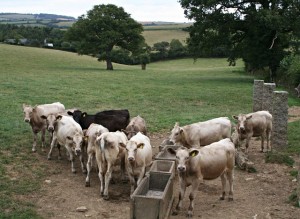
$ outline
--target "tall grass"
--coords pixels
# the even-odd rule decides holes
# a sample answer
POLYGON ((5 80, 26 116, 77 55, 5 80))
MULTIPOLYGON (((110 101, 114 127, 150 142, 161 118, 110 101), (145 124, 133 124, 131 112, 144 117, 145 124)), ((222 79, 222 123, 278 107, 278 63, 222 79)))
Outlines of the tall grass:
MULTIPOLYGON (((183 125, 222 116, 229 116, 243 112, 252 112, 252 95, 253 77, 243 74, 243 65, 239 61, 235 67, 229 67, 225 59, 200 59, 196 62, 190 59, 152 63, 148 65, 146 71, 141 70, 140 66, 127 66, 114 64, 114 71, 106 71, 105 63, 99 62, 94 58, 61 51, 15 46, 0 44, 0 85, 1 89, 0 98, 1 103, 0 112, 1 117, 0 136, 0 217, 23 218, 38 218, 34 205, 19 200, 18 197, 38 192, 41 182, 47 173, 46 167, 38 161, 38 157, 31 154, 32 135, 30 127, 23 122, 22 107, 23 103, 34 105, 59 101, 69 108, 76 107, 91 114, 106 109, 128 109, 132 117, 138 115, 145 118, 150 133, 167 133, 173 126, 176 121, 183 125)), ((292 104, 299 104, 299 100, 290 97, 292 104)), ((293 135, 299 137, 299 130, 292 129, 293 135)))

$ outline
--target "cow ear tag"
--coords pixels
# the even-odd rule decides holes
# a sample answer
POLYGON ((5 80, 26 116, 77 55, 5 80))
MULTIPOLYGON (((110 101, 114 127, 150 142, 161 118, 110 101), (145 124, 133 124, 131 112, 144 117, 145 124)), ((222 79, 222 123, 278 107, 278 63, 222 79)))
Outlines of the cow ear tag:
POLYGON ((87 114, 83 114, 83 117, 87 116, 85 115, 87 114))
POLYGON ((196 151, 192 152, 191 156, 193 157, 196 156, 196 152, 194 152, 196 151))
POLYGON ((139 149, 143 149, 144 145, 143 143, 138 146, 139 149))

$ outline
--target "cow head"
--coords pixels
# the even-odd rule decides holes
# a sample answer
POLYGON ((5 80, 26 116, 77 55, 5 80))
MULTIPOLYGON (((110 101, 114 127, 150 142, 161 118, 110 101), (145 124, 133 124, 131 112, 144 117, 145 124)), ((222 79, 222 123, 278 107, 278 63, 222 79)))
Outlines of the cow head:
POLYGON ((23 105, 24 121, 28 123, 29 123, 32 117, 33 109, 33 107, 29 105, 23 104, 23 105))
POLYGON ((167 148, 167 150, 170 154, 177 156, 176 157, 177 165, 177 170, 181 173, 185 172, 187 169, 187 164, 191 158, 192 158, 198 155, 199 153, 200 152, 196 149, 190 149, 190 150, 184 147, 181 147, 176 150, 175 150, 171 147, 167 148))
POLYGON ((83 112, 79 110, 74 110, 73 112, 71 111, 66 112, 69 114, 67 115, 71 115, 75 121, 79 124, 80 124, 81 118, 83 118, 87 116, 87 113, 85 112, 83 112))
POLYGON ((51 114, 47 115, 49 116, 42 115, 41 118, 45 120, 47 125, 47 128, 49 132, 53 132, 56 124, 57 122, 57 115, 51 114))
POLYGON ((300 82, 299 84, 295 89, 297 93, 297 97, 300 98, 300 82))
POLYGON ((246 134, 247 121, 248 123, 249 119, 253 118, 252 117, 252 115, 238 114, 240 115, 236 116, 234 114, 233 118, 237 120, 238 124, 237 125, 237 129, 238 133, 245 134, 246 134))
POLYGON ((183 129, 180 127, 178 122, 176 122, 173 129, 172 129, 170 137, 169 136, 170 142, 172 142, 174 144, 179 141, 180 141, 182 132, 183 132, 183 129))
POLYGON ((126 144, 126 145, 122 143, 121 142, 121 147, 126 148, 127 158, 129 162, 130 163, 134 163, 136 159, 136 154, 138 150, 143 149, 144 145, 144 143, 138 143, 134 141, 130 141, 130 139, 126 144))
POLYGON ((131 139, 135 134, 136 136, 137 132, 135 130, 134 124, 130 125, 129 124, 126 128, 126 130, 122 130, 126 135, 128 139, 131 139))
POLYGON ((81 154, 81 149, 83 142, 83 135, 81 133, 77 133, 72 136, 67 136, 66 141, 66 142, 72 150, 72 152, 73 150, 76 156, 77 154, 77 156, 81 154))

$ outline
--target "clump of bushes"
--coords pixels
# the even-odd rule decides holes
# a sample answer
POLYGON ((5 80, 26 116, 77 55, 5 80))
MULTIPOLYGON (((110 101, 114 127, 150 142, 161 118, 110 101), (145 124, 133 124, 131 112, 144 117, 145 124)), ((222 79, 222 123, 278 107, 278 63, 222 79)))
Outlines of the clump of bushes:
POLYGON ((288 166, 292 167, 295 161, 287 154, 283 153, 275 152, 270 152, 266 153, 265 159, 266 163, 271 163, 286 164, 288 166))

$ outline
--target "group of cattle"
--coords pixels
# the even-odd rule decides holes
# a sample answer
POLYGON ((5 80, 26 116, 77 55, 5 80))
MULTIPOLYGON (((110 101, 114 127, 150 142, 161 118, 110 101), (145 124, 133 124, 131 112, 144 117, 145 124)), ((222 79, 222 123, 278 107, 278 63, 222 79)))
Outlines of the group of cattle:
MULTIPOLYGON (((63 104, 57 103, 38 105, 34 107, 23 104, 24 120, 31 125, 34 136, 32 151, 36 151, 37 132, 42 132, 42 148, 44 149, 46 128, 51 133, 51 146, 47 159, 51 159, 53 147, 57 146, 60 159, 60 146, 64 145, 71 161, 71 169, 75 174, 74 159, 74 154, 80 157, 82 171, 87 174, 85 182, 85 186, 90 186, 90 174, 94 158, 99 168, 100 192, 104 199, 109 199, 108 188, 112 176, 113 166, 120 162, 122 180, 125 180, 125 168, 131 185, 131 194, 144 177, 146 168, 152 164, 152 148, 150 140, 147 136, 147 130, 145 121, 140 115, 131 119, 128 110, 107 110, 90 115, 77 109, 66 110, 63 104), (87 164, 83 160, 85 150, 87 154, 87 164)), ((192 185, 192 189, 189 196, 190 202, 188 210, 188 217, 193 215, 195 192, 198 188, 201 179, 211 180, 220 177, 222 182, 222 193, 220 199, 225 200, 225 194, 226 178, 229 184, 228 200, 233 200, 233 173, 235 162, 235 149, 246 139, 246 152, 248 153, 249 140, 253 137, 261 137, 261 150, 264 151, 264 140, 267 139, 267 151, 269 149, 272 126, 272 115, 266 111, 260 111, 248 114, 241 114, 232 117, 237 120, 237 124, 232 134, 232 124, 228 117, 217 118, 180 127, 176 122, 168 141, 173 144, 182 145, 176 150, 169 146, 168 152, 176 156, 180 188, 179 201, 176 207, 175 214, 182 206, 182 202, 187 186, 192 185)))

